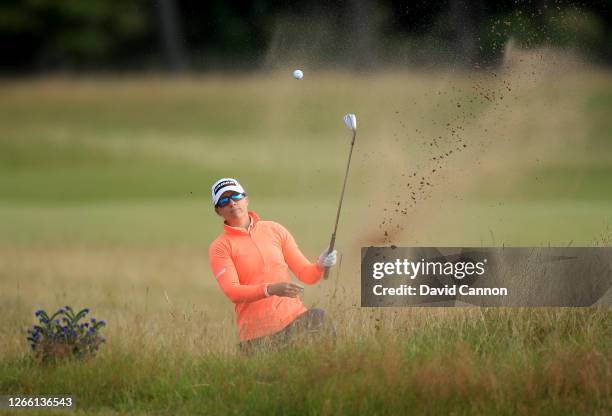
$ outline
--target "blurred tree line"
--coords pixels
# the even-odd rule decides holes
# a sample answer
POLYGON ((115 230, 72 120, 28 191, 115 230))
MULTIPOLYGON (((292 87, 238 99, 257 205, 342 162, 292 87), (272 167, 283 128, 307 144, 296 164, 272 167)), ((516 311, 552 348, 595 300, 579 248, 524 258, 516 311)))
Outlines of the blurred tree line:
POLYGON ((449 63, 494 65, 499 60, 508 39, 512 38, 519 47, 530 48, 546 45, 576 49, 585 52, 598 61, 612 63, 612 0, 584 1, 556 0, 518 0, 501 2, 489 0, 312 0, 308 1, 286 0, 128 0, 120 1, 98 0, 2 0, 0 7, 0 46, 3 53, 0 62, 0 71, 7 73, 32 73, 59 70, 142 70, 164 68, 171 71, 257 68, 294 63, 305 63, 310 66, 334 66, 368 68, 386 64, 413 65, 449 63))

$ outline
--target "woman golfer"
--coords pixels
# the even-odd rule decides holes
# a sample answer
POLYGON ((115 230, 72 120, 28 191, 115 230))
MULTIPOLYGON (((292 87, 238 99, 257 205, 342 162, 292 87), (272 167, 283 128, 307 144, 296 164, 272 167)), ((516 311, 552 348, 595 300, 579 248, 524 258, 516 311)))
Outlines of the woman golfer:
POLYGON ((279 223, 261 220, 256 213, 248 210, 248 198, 245 191, 238 181, 232 178, 222 178, 212 185, 212 198, 216 213, 224 219, 224 232, 213 241, 209 248, 209 262, 213 273, 225 295, 234 303, 241 347, 247 351, 270 342, 277 343, 286 341, 295 328, 317 328, 322 325, 324 313, 321 309, 307 310, 299 298, 303 286, 290 282, 289 269, 305 284, 314 284, 320 280, 326 267, 334 266, 336 262, 336 250, 328 254, 326 249, 319 257, 316 263, 310 263, 300 251, 292 235, 279 223))

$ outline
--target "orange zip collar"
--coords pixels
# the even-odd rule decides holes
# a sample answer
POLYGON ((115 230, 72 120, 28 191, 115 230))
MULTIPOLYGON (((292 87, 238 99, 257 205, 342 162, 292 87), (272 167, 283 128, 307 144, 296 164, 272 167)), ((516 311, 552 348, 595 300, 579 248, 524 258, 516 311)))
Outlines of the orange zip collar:
MULTIPOLYGON (((248 231, 242 228, 229 226, 228 224, 224 223, 224 231, 226 234, 241 235, 249 235, 248 231)), ((248 211, 248 215, 250 216, 251 220, 251 230, 253 230, 260 219, 258 215, 256 213, 252 211, 248 211)))

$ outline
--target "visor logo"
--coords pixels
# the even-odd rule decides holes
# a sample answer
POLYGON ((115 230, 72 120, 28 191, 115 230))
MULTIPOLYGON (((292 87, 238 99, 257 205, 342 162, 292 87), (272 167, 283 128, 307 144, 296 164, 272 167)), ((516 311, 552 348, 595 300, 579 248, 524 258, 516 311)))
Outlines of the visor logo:
POLYGON ((238 185, 233 181, 229 180, 219 183, 215 188, 214 193, 216 194, 223 188, 229 186, 234 186, 238 185))

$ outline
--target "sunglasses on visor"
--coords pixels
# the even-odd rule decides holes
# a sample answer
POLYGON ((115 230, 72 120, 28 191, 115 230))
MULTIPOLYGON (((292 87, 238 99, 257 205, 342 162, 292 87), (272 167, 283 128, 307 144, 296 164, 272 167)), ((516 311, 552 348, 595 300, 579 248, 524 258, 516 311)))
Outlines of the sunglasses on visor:
POLYGON ((216 205, 218 207, 224 207, 229 204, 230 200, 237 201, 241 200, 242 199, 246 196, 246 193, 237 193, 239 194, 235 194, 225 197, 219 199, 216 205))

